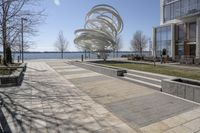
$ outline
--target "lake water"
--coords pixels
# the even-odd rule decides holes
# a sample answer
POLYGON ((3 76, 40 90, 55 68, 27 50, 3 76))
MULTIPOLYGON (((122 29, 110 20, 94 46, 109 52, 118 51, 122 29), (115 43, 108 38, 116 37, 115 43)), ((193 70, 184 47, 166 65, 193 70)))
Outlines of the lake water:
MULTIPOLYGON (((24 53, 24 58, 25 60, 38 59, 61 59, 61 53, 51 52, 28 52, 24 53)), ((82 54, 85 58, 85 53, 83 52, 65 52, 64 54, 64 58, 67 59, 80 59, 82 54)), ((118 57, 121 57, 122 55, 133 54, 140 54, 136 52, 131 52, 127 51, 123 52, 124 51, 120 51, 118 54, 118 57)), ((87 59, 90 55, 90 59, 95 59, 97 58, 97 54, 95 53, 86 53, 87 59)), ((13 53, 13 57, 16 61, 19 55, 19 53, 13 53)), ((109 53, 109 57, 107 58, 113 58, 114 56, 114 54, 113 53, 109 53)), ((142 53, 147 56, 149 55, 149 52, 148 53, 147 51, 142 53)), ((117 55, 115 52, 115 57, 117 57, 117 55)))

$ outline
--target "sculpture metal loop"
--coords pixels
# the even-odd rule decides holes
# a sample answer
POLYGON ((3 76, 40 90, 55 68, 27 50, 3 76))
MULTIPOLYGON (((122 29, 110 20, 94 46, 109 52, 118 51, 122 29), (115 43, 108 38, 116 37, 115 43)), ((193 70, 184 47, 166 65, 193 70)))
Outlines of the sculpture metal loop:
POLYGON ((85 24, 84 29, 79 29, 75 31, 76 38, 75 36, 74 43, 80 48, 85 49, 83 50, 98 51, 103 51, 110 50, 114 48, 116 44, 116 40, 118 35, 123 29, 123 22, 117 10, 113 8, 114 7, 108 5, 102 4, 103 5, 98 5, 93 7, 87 14, 85 20, 85 24))

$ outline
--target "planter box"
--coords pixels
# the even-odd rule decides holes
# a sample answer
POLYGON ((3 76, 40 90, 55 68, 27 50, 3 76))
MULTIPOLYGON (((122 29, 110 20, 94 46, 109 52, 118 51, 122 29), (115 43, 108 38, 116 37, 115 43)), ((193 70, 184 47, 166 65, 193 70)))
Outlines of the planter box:
POLYGON ((176 79, 168 79, 162 80, 162 90, 163 92, 171 94, 179 97, 193 101, 200 103, 200 81, 196 80, 187 79, 183 78, 178 78, 176 79))
POLYGON ((23 82, 24 73, 26 70, 26 64, 23 64, 18 67, 17 68, 12 74, 8 75, 1 75, 0 78, 0 87, 6 87, 17 86, 21 85, 22 80, 23 82))
POLYGON ((195 64, 200 65, 200 58, 194 60, 195 64))

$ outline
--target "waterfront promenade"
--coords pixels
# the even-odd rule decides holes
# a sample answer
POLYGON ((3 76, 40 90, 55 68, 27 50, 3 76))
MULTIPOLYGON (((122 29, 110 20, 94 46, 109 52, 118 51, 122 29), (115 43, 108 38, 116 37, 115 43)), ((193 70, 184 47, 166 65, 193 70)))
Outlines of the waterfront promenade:
POLYGON ((18 133, 25 132, 44 132, 82 133, 140 133, 144 132, 149 133, 158 133, 162 132, 169 133, 200 133, 200 106, 198 104, 167 95, 155 90, 149 88, 116 78, 110 77, 68 64, 66 60, 42 60, 40 61, 32 61, 28 62, 28 66, 24 81, 20 87, 0 88, 1 108, 1 120, 6 119, 7 123, 3 122, 4 130, 10 131, 18 133), (9 128, 5 126, 9 124, 9 128))

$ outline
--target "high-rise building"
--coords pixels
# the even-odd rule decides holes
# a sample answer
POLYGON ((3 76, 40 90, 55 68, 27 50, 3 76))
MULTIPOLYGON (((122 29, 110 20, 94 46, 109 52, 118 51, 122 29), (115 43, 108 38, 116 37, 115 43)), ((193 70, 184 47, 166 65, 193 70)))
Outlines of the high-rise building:
POLYGON ((157 57, 160 57, 164 48, 167 52, 167 55, 173 59, 174 60, 178 60, 183 57, 189 57, 194 58, 197 62, 200 58, 200 0, 160 0, 160 26, 156 27, 153 28, 153 55, 157 57))

